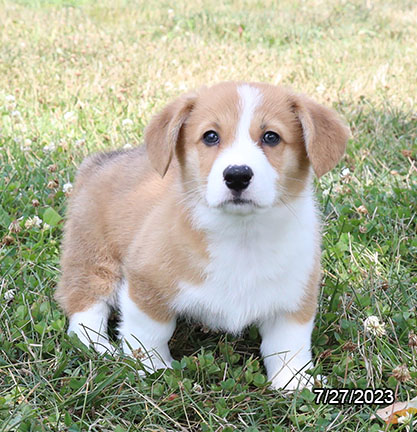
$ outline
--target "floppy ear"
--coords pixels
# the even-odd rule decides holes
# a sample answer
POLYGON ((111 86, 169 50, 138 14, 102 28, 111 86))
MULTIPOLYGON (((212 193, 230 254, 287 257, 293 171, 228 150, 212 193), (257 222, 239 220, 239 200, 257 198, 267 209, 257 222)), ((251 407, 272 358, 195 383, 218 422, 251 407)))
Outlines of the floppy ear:
POLYGON ((144 139, 149 159, 152 165, 162 177, 166 174, 174 153, 180 134, 181 128, 189 115, 194 105, 197 95, 196 93, 187 93, 168 105, 158 114, 153 117, 149 125, 146 129, 144 135, 144 139))
POLYGON ((305 144, 308 156, 317 177, 320 177, 335 167, 345 152, 347 141, 350 136, 350 130, 342 121, 336 112, 323 106, 304 96, 298 96, 298 100, 296 104, 296 110, 302 126, 305 144))

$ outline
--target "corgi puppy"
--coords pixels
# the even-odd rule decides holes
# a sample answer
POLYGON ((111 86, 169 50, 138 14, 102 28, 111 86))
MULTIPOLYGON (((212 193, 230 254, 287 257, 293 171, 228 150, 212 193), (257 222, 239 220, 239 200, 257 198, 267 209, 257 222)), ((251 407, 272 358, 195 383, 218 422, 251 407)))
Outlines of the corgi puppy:
POLYGON ((309 376, 302 372, 312 366, 311 343, 320 279, 320 225, 313 192, 313 175, 320 177, 336 165, 344 153, 349 131, 335 112, 287 89, 260 83, 226 82, 183 95, 167 106, 153 118, 145 131, 145 147, 94 155, 86 159, 80 167, 69 205, 62 249, 62 276, 55 296, 69 318, 69 333, 74 332, 86 344, 91 344, 100 352, 111 350, 107 335, 107 322, 112 307, 120 310, 119 332, 124 352, 138 358, 149 371, 169 367, 172 360, 168 346, 179 315, 192 318, 210 328, 238 334, 251 324, 257 325, 262 338, 261 351, 272 388, 292 389, 309 384, 309 376))

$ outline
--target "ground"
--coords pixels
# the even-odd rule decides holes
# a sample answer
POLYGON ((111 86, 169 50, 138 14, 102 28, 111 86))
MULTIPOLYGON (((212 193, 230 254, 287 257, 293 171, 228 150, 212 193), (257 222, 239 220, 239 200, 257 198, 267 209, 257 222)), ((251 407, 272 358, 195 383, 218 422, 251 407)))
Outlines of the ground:
MULTIPOLYGON (((416 88, 417 4, 412 0, 368 1, 299 0, 265 1, 204 1, 50 0, 2 0, 0 10, 0 239, 0 431, 9 431, 279 431, 377 431, 389 428, 380 420, 370 418, 378 406, 316 404, 308 389, 290 396, 269 390, 258 349, 260 340, 254 327, 239 338, 206 332, 182 322, 173 340, 174 371, 141 378, 137 361, 120 357, 100 357, 65 335, 66 319, 52 297, 59 275, 59 250, 66 203, 77 166, 85 156, 99 149, 112 149, 140 145, 145 124, 165 103, 186 90, 228 79, 263 81, 290 86, 335 109, 346 118, 352 132, 347 153, 336 169, 316 182, 316 192, 324 217, 323 267, 324 273, 313 343, 317 367, 310 373, 327 376, 327 388, 394 388, 399 401, 417 396, 417 354, 413 334, 417 333, 416 209, 417 205, 417 93, 416 88), (410 373, 400 383, 392 372, 398 365, 405 365, 410 373), (365 331, 364 322, 371 315, 374 326, 365 331)), ((399 431, 411 426, 399 425, 399 431)))

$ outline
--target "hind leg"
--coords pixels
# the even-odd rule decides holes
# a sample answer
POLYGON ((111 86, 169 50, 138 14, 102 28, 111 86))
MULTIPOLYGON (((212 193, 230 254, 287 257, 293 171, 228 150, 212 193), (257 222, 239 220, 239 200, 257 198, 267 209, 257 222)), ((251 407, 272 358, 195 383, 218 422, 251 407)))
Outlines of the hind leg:
POLYGON ((112 260, 104 258, 97 252, 94 260, 87 259, 86 252, 82 261, 78 254, 74 253, 74 248, 68 252, 64 251, 62 262, 62 276, 56 292, 55 296, 69 318, 69 324, 68 333, 75 333, 83 343, 94 348, 100 353, 113 351, 108 340, 107 331, 107 325, 112 306, 115 306, 115 300, 117 284, 120 277, 118 264, 112 260))
POLYGON ((75 313, 70 316, 69 321, 68 334, 75 333, 84 344, 88 346, 92 346, 97 352, 101 353, 112 352, 113 350, 109 342, 107 334, 107 324, 110 313, 110 305, 104 300, 94 304, 84 311, 75 313))

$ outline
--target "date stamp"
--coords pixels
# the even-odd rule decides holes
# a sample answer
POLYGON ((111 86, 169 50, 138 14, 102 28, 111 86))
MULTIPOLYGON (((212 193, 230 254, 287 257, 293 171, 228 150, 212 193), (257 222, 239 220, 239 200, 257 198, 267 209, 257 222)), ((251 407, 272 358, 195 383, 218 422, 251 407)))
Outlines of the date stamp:
POLYGON ((355 405, 390 404, 394 402, 394 390, 390 389, 350 389, 342 388, 338 389, 320 388, 315 388, 311 391, 316 395, 315 400, 315 404, 324 404, 337 405, 350 404, 355 405))

